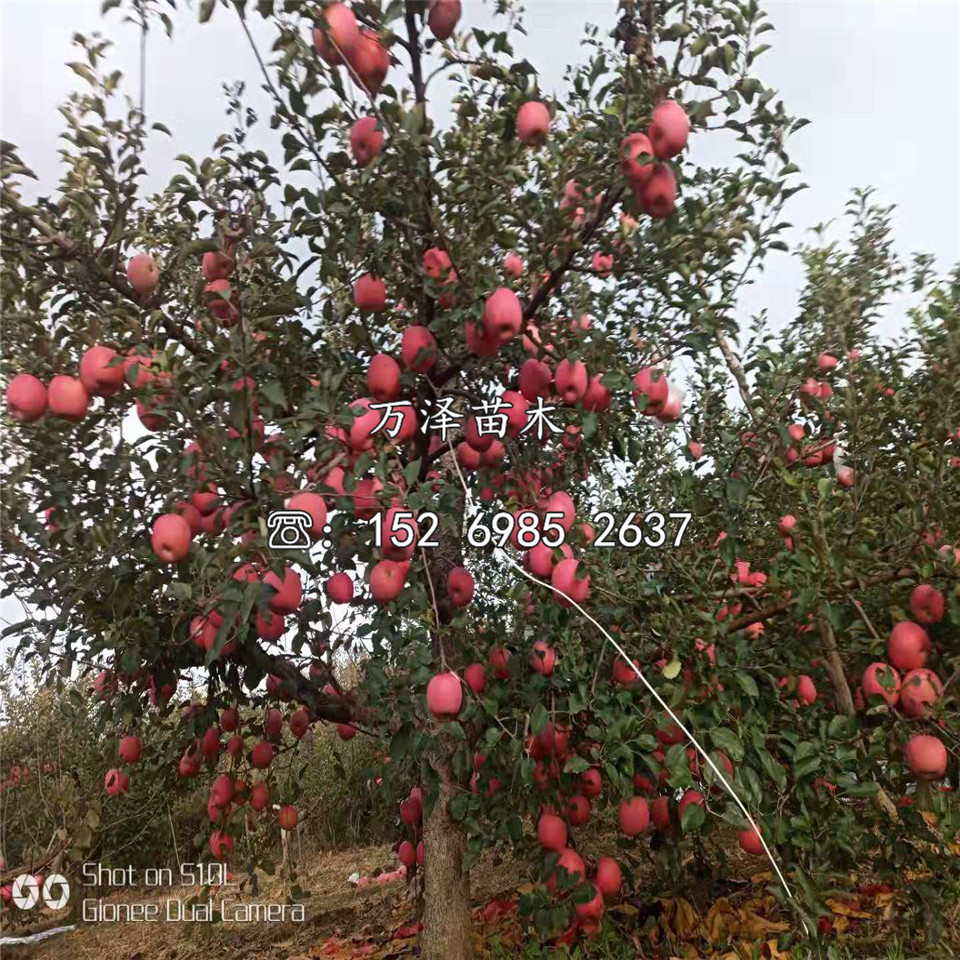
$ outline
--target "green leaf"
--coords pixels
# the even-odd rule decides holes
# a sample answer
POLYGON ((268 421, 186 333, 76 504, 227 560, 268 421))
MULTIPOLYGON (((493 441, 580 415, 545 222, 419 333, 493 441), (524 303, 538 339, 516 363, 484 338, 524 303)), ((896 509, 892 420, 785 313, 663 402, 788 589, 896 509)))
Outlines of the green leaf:
POLYGON ((875 796, 879 791, 879 785, 873 781, 854 784, 844 790, 846 795, 856 798, 867 798, 875 796))
POLYGON ((538 704, 534 709, 531 715, 531 728, 534 735, 538 735, 544 731, 549 721, 549 716, 547 711, 543 704, 538 704))
POLYGON ((716 748, 724 752, 730 759, 738 762, 743 760, 744 756, 744 749, 740 740, 733 732, 726 728, 722 727, 717 727, 710 731, 711 740, 716 748))
POLYGON ((697 803, 690 803, 684 810, 681 819, 681 826, 684 833, 699 829, 705 823, 705 812, 702 806, 697 803))
POLYGON ((759 690, 757 684, 751 675, 743 671, 737 671, 736 678, 739 685, 745 694, 752 698, 759 698, 759 690))
POLYGON ((202 0, 199 11, 199 22, 202 23, 208 22, 211 18, 213 14, 215 6, 215 0, 202 0))

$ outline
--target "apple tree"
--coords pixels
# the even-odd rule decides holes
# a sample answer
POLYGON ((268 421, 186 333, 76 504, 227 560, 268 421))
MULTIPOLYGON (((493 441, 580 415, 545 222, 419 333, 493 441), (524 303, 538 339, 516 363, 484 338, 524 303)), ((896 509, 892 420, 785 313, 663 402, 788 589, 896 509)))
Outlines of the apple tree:
MULTIPOLYGON (((470 956, 470 866, 486 848, 502 845, 528 857, 543 884, 520 904, 542 933, 598 929, 606 902, 633 880, 620 849, 651 857, 667 883, 683 883, 681 847, 732 823, 745 850, 788 862, 798 885, 791 903, 813 915, 822 884, 856 857, 877 814, 941 847, 956 832, 943 798, 928 789, 945 771, 942 677, 914 674, 916 712, 896 713, 890 671, 924 671, 955 573, 946 491, 957 486, 941 455, 956 404, 957 290, 918 261, 912 280, 924 296, 909 343, 884 348, 873 329, 882 303, 903 278, 889 251, 888 221, 865 200, 856 212, 853 253, 831 246, 803 251, 809 277, 799 316, 784 337, 738 316, 738 294, 783 242, 783 207, 801 187, 786 141, 801 126, 755 72, 772 26, 755 2, 621 3, 615 22, 585 28, 583 63, 569 67, 562 95, 541 90, 534 66, 513 52, 523 12, 500 2, 490 29, 476 27, 458 0, 354 4, 202 2, 199 19, 229 17, 272 102, 273 153, 253 145, 261 127, 240 83, 228 88, 226 128, 202 161, 183 154, 164 191, 144 195, 144 139, 171 132, 126 100, 102 39, 77 37, 81 59, 71 66, 88 86, 65 104, 64 174, 55 194, 26 200, 27 161, 3 144, 5 358, 9 426, 3 498, 4 582, 30 614, 8 633, 60 683, 78 670, 92 677, 118 751, 104 771, 106 793, 136 792, 140 777, 174 792, 201 775, 210 781, 211 856, 257 863, 236 826, 248 809, 288 830, 311 810, 298 788, 299 740, 318 722, 383 743, 378 783, 398 807, 406 835, 397 856, 424 886, 423 957, 450 960, 470 956), (617 824, 620 845, 587 870, 581 829, 592 819, 617 824), (880 635, 908 617, 882 599, 908 585, 927 588, 888 658, 880 635), (912 774, 924 786, 917 811, 898 809, 889 792, 912 774), (278 540, 280 510, 299 511, 304 542, 278 540), (265 18, 275 39, 266 57, 254 42, 251 19, 265 18), (361 652, 358 676, 340 669, 349 650, 361 652), (847 679, 870 665, 879 689, 847 679), (177 696, 189 680, 205 695, 177 696)), ((107 2, 147 29, 174 24, 161 4, 107 2)), ((922 855, 894 846, 885 862, 922 855)))

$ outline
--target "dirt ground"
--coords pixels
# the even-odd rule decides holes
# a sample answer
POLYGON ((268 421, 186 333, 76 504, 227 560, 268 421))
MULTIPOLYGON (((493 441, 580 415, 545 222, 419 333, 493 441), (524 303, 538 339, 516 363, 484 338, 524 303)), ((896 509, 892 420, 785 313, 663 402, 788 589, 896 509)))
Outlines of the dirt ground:
MULTIPOLYGON (((0 947, 3 958, 55 960, 207 960, 211 955, 238 960, 413 960, 417 955, 417 886, 405 879, 357 886, 347 881, 352 874, 371 878, 397 867, 395 850, 385 845, 341 851, 300 851, 297 879, 306 895, 303 921, 175 922, 164 919, 164 902, 173 896, 184 902, 201 893, 201 888, 122 890, 103 897, 109 904, 160 903, 160 922, 90 922, 35 945, 0 947)), ((620 851, 633 872, 636 895, 608 905, 607 916, 623 934, 624 956, 736 960, 756 956, 791 960, 791 953, 777 951, 778 937, 796 925, 768 892, 771 877, 762 858, 746 855, 733 845, 723 845, 729 856, 727 881, 686 883, 682 897, 653 886, 649 862, 620 851)), ((912 950, 897 936, 898 892, 851 875, 848 892, 827 900, 831 913, 819 919, 820 932, 836 940, 840 958, 953 957, 957 953, 920 943, 912 950)), ((511 857, 488 853, 471 868, 477 956, 524 957, 529 935, 517 917, 517 898, 527 887, 525 868, 511 857)), ((287 903, 286 884, 278 877, 257 873, 259 889, 211 890, 214 900, 228 894, 236 903, 287 903)), ((44 917, 29 933, 71 922, 62 914, 44 917)), ((960 926, 960 906, 955 906, 947 923, 950 942, 960 926)), ((689 880, 695 871, 692 857, 684 866, 689 880)), ((615 956, 588 950, 583 956, 615 956)), ((582 850, 589 857, 604 848, 582 850)))
MULTIPOLYGON (((396 853, 387 845, 353 850, 302 854, 297 877, 301 887, 310 894, 304 899, 305 921, 213 923, 199 922, 105 922, 81 924, 75 931, 57 935, 34 946, 3 946, 3 956, 41 960, 114 960, 207 960, 213 948, 234 960, 282 960, 307 953, 334 937, 387 937, 416 922, 416 887, 402 879, 386 884, 373 884, 360 888, 346 881, 354 873, 369 877, 396 867, 396 853)), ((500 895, 514 895, 517 879, 513 864, 498 864, 492 856, 474 871, 474 903, 485 904, 500 895)), ((158 903, 163 917, 163 904, 171 895, 185 901, 201 889, 184 887, 171 890, 127 889, 103 898, 111 904, 158 903)), ((238 901, 283 903, 286 899, 282 880, 258 873, 260 892, 233 889, 228 895, 238 901)), ((31 932, 71 922, 63 914, 44 918, 31 932)), ((19 935, 7 929, 6 936, 19 935)))

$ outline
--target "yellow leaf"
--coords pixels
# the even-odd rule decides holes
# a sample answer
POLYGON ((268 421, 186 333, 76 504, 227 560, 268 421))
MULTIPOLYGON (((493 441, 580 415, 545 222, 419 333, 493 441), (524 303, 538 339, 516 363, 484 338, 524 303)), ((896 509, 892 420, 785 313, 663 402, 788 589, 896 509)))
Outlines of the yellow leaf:
POLYGON ((714 943, 729 940, 738 934, 740 927, 739 919, 737 913, 726 898, 719 898, 710 908, 705 920, 706 938, 709 943, 714 943))
POLYGON ((744 909, 741 913, 742 925, 742 933, 752 939, 765 939, 767 934, 784 932, 789 929, 789 923, 768 920, 744 909))
POLYGON ((832 921, 832 926, 834 934, 839 935, 845 934, 848 930, 850 926, 850 920, 845 916, 835 916, 832 921))
POLYGON ((835 898, 828 898, 824 901, 834 914, 842 916, 868 919, 872 918, 872 914, 855 908, 845 901, 835 898))
POLYGON ((666 935, 682 941, 691 939, 697 934, 698 926, 698 920, 696 912, 690 902, 682 898, 661 898, 660 902, 664 909, 660 919, 666 935))

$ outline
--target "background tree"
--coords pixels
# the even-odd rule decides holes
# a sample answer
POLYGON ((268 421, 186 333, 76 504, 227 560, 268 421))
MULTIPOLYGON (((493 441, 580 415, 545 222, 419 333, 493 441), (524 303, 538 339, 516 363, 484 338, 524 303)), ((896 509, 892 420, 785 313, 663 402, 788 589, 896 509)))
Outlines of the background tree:
MULTIPOLYGON (((12 145, 3 145, 5 354, 13 419, 3 469, 4 579, 28 609, 53 609, 55 617, 8 631, 57 678, 96 671, 101 721, 113 737, 142 735, 144 760, 115 765, 112 791, 138 790, 139 764, 171 792, 209 768, 212 856, 232 856, 239 804, 304 812, 295 772, 304 728, 320 720, 384 740, 383 786, 410 831, 400 856, 424 874, 423 956, 453 960, 470 955, 469 866, 484 847, 505 843, 532 855, 548 884, 521 903, 543 934, 577 923, 591 933, 620 884, 584 868, 574 828, 592 816, 618 819, 626 851, 654 819, 651 853, 665 877, 682 880, 682 846, 730 821, 751 853, 761 846, 703 759, 576 606, 607 626, 730 780, 796 878, 795 908, 812 920, 836 871, 875 857, 886 871, 920 861, 943 872, 956 823, 943 795, 918 791, 928 818, 891 800, 906 780, 943 776, 952 721, 901 759, 901 743, 942 715, 943 680, 915 675, 915 713, 896 712, 888 667, 857 713, 857 679, 905 612, 907 586, 927 585, 910 614, 934 634, 901 629, 888 657, 899 672, 949 664, 942 606, 955 581, 948 455, 957 386, 957 288, 919 259, 910 280, 923 297, 905 342, 881 346, 872 330, 879 308, 906 280, 890 253, 888 214, 856 199, 852 250, 832 245, 805 250, 809 281, 796 324, 780 337, 737 316, 738 294, 781 242, 783 204, 800 188, 785 142, 800 125, 753 72, 770 25, 756 3, 622 4, 618 23, 586 29, 586 63, 571 67, 562 99, 544 97, 532 65, 512 53, 521 13, 504 3, 504 31, 469 30, 456 1, 406 4, 206 3, 199 17, 235 16, 238 42, 254 43, 246 19, 260 14, 276 28, 270 64, 253 48, 275 106, 278 156, 251 148, 243 85, 228 89, 229 127, 204 161, 188 157, 161 195, 139 196, 146 119, 140 106, 117 107, 120 77, 106 71, 104 41, 78 37, 87 91, 67 103, 63 179, 55 196, 26 204, 19 183, 31 173, 12 145), (270 551, 266 518, 288 501, 311 514, 311 550, 270 551), (558 513, 567 544, 521 552, 490 542, 525 511, 538 531, 558 513), (737 144, 729 165, 699 166, 687 138, 737 144), (518 435, 537 400, 549 399, 560 434, 518 435), (379 430, 375 402, 410 401, 396 433, 379 430), (362 674, 345 683, 337 665, 353 644, 364 648, 362 674), (473 416, 509 414, 506 436, 492 440, 473 416), (434 428, 442 411, 468 418, 443 442, 434 428), (433 97, 449 95, 454 115, 443 127, 433 117, 433 97), (189 674, 206 694, 183 702, 176 683, 189 674), (418 542, 406 544, 401 510, 419 517, 418 542), (889 846, 874 850, 875 797, 889 846), (694 515, 680 537, 677 512, 694 515)), ((161 8, 131 3, 145 30, 161 8)))

